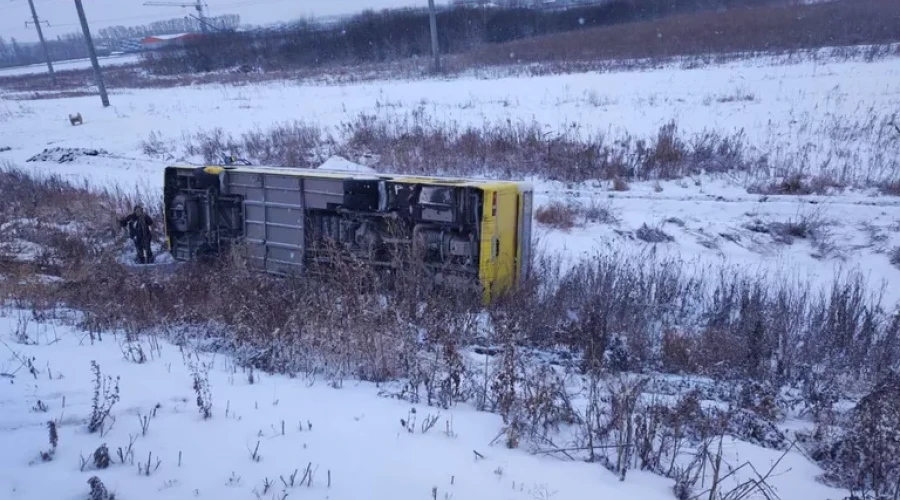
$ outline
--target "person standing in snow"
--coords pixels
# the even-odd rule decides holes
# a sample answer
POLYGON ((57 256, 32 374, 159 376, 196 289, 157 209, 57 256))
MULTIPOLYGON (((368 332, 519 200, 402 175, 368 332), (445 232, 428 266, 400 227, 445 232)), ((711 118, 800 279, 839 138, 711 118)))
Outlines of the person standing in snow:
POLYGON ((129 226, 129 236, 134 242, 137 253, 137 262, 141 264, 153 263, 153 256, 151 248, 152 235, 151 228, 153 224, 152 218, 144 212, 143 207, 139 204, 134 207, 133 212, 126 217, 119 220, 121 227, 129 226))

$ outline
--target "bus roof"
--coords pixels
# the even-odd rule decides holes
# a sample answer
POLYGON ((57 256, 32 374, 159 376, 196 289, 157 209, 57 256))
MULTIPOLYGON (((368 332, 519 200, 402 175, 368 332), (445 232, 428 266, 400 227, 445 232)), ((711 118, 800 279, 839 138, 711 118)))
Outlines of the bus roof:
POLYGON ((167 168, 187 170, 208 167, 219 167, 231 172, 246 173, 265 173, 280 174, 301 177, 313 177, 335 179, 373 180, 388 180, 405 183, 424 183, 449 186, 484 187, 488 185, 513 186, 531 188, 528 182, 485 179, 445 177, 439 176, 421 176, 398 174, 361 172, 338 170, 316 169, 284 167, 262 166, 180 165, 171 165, 167 168))

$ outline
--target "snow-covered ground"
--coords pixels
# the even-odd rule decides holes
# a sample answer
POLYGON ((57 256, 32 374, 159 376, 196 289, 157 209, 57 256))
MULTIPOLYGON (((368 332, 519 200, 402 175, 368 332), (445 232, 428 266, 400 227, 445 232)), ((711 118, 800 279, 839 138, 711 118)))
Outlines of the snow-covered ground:
MULTIPOLYGON (((0 78, 5 77, 35 74, 45 73, 49 72, 45 63, 25 66, 21 66, 6 68, 0 68, 0 78)), ((126 54, 106 57, 98 57, 98 62, 102 68, 132 64, 140 61, 140 54, 126 54)), ((54 62, 53 65, 55 71, 62 71, 86 69, 92 68, 90 59, 78 59, 73 60, 54 62)))
POLYGON ((891 173, 876 170, 896 158, 875 146, 897 143, 891 119, 900 107, 900 55, 873 62, 814 62, 786 65, 764 58, 690 70, 671 68, 646 71, 574 74, 537 77, 430 79, 411 81, 380 81, 341 85, 282 81, 256 85, 211 85, 152 90, 112 90, 110 108, 102 108, 98 97, 22 101, 0 100, 0 145, 14 148, 3 157, 21 162, 49 145, 102 148, 135 161, 123 166, 120 160, 94 166, 97 174, 120 173, 119 179, 130 181, 137 175, 152 174, 155 164, 141 154, 140 144, 153 132, 177 150, 184 135, 216 126, 233 135, 281 122, 301 120, 335 133, 340 125, 363 114, 389 119, 417 116, 439 123, 480 126, 486 123, 538 123, 547 130, 586 137, 603 134, 610 142, 624 137, 651 138, 665 124, 674 120, 681 136, 689 138, 707 131, 726 135, 743 131, 751 155, 766 155, 771 166, 789 160, 809 171, 850 169, 853 178, 880 178, 891 173), (66 117, 75 111, 83 114, 85 126, 73 128, 66 117))
POLYGON ((541 77, 471 78, 407 81, 379 81, 345 85, 299 83, 287 81, 248 86, 213 85, 154 90, 112 90, 110 109, 101 108, 97 97, 0 103, 1 140, 16 148, 12 159, 24 159, 47 145, 102 147, 121 155, 140 159, 140 142, 155 130, 163 140, 179 146, 183 134, 218 127, 234 135, 278 122, 300 120, 332 129, 364 113, 385 118, 421 116, 440 122, 479 126, 486 123, 538 123, 548 130, 587 137, 603 134, 610 142, 627 136, 646 138, 654 136, 662 125, 674 120, 681 135, 689 137, 705 132, 730 134, 743 131, 751 154, 767 156, 771 166, 790 161, 792 167, 816 171, 824 166, 832 171, 849 169, 855 178, 879 178, 890 173, 877 170, 895 158, 878 148, 897 132, 888 124, 900 108, 900 55, 873 62, 813 62, 785 65, 763 58, 689 70, 674 68, 644 71, 558 75, 541 77), (83 114, 86 126, 72 130, 66 116, 77 111, 83 114))
MULTIPOLYGON (((897 132, 886 122, 900 110, 900 55, 871 62, 810 62, 799 64, 769 64, 774 60, 763 58, 689 70, 677 68, 532 77, 429 79, 413 81, 380 81, 343 85, 317 84, 283 81, 257 85, 207 85, 154 90, 111 90, 111 107, 103 110, 97 97, 18 102, 4 101, 0 106, 1 139, 27 155, 31 149, 49 144, 112 148, 115 141, 117 154, 139 157, 139 144, 154 130, 165 140, 179 143, 183 134, 216 126, 233 135, 278 122, 300 120, 332 129, 362 113, 383 117, 407 117, 414 112, 441 122, 480 126, 485 123, 539 123, 549 131, 561 131, 584 136, 605 135, 610 141, 628 135, 643 138, 655 135, 660 127, 674 119, 679 133, 688 137, 709 131, 727 134, 743 131, 754 153, 766 154, 774 165, 779 158, 806 159, 814 171, 830 156, 835 163, 870 159, 869 139, 897 132), (85 116, 85 127, 72 130, 65 117, 78 110, 85 116)), ((856 172, 875 177, 878 172, 856 172)))
MULTIPOLYGON (((96 184, 154 193, 162 183, 161 169, 169 162, 200 160, 184 157, 184 136, 217 127, 232 135, 295 120, 321 126, 325 131, 340 136, 340 125, 364 114, 389 120, 426 119, 433 122, 466 125, 509 122, 539 123, 545 130, 584 135, 604 134, 609 142, 625 137, 652 138, 663 124, 675 119, 680 136, 689 139, 708 130, 726 135, 743 130, 750 156, 767 155, 770 164, 815 173, 824 169, 862 180, 891 178, 900 155, 900 136, 889 122, 900 107, 900 56, 869 63, 859 61, 776 64, 768 57, 690 70, 674 68, 645 71, 489 79, 479 77, 410 81, 379 81, 360 84, 315 84, 286 81, 244 86, 209 85, 158 90, 113 90, 109 109, 102 108, 97 97, 27 101, 0 100, 0 151, 0 158, 33 170, 89 179, 96 184), (31 156, 53 147, 99 148, 109 152, 108 156, 79 157, 71 163, 25 162, 31 156), (166 161, 144 155, 141 144, 153 131, 173 156, 166 161), (67 116, 82 113, 85 125, 72 127, 67 116)), ((700 260, 703 266, 724 264, 769 269, 825 282, 844 270, 859 269, 873 280, 873 286, 886 285, 888 307, 900 300, 900 269, 890 264, 887 251, 900 245, 900 200, 867 192, 805 197, 749 195, 746 178, 705 176, 657 185, 633 183, 629 192, 612 192, 607 182, 575 187, 535 180, 538 207, 553 200, 607 205, 621 217, 621 225, 593 224, 566 231, 538 230, 547 249, 574 256, 600 248, 640 250, 648 245, 630 236, 644 224, 661 228, 675 239, 657 246, 657 250, 700 260), (752 231, 747 227, 812 218, 825 222, 820 240, 796 239, 793 244, 775 243, 770 235, 752 231)))
MULTIPOLYGON (((27 312, 11 311, 0 319, 0 405, 0 498, 85 498, 94 474, 119 498, 279 498, 296 469, 298 483, 308 465, 314 473, 312 484, 287 488, 288 498, 495 499, 672 498, 671 481, 634 470, 624 483, 601 466, 491 445, 503 426, 500 417, 462 405, 443 412, 430 432, 407 433, 399 422, 409 416, 411 405, 379 395, 379 387, 353 382, 334 390, 326 381, 255 374, 254 381, 227 356, 194 354, 207 363, 214 411, 210 421, 200 418, 185 352, 159 338, 159 351, 143 342, 150 359, 141 365, 124 359, 119 339, 109 334, 94 343, 88 335, 62 323, 36 324, 27 312), (97 361, 105 375, 120 376, 121 399, 113 409, 116 424, 102 436, 86 432, 93 398, 91 360, 97 361), (51 462, 41 461, 40 452, 49 450, 47 420, 57 421, 59 441, 51 462), (106 442, 114 464, 94 471, 90 455, 106 442), (117 449, 127 448, 132 435, 134 458, 118 464, 117 449), (152 415, 146 435, 142 435, 140 417, 152 415), (150 455, 151 475, 137 474, 150 455), (258 442, 259 462, 251 458, 258 442), (90 463, 80 471, 82 455, 90 463)), ((0 99, 0 162, 43 173, 56 173, 99 186, 141 191, 144 196, 159 196, 164 165, 185 159, 183 136, 217 127, 232 135, 299 119, 339 136, 340 125, 364 113, 386 119, 417 117, 460 125, 536 121, 549 131, 606 135, 611 142, 627 135, 650 139, 663 124, 675 119, 684 138, 710 130, 724 135, 743 130, 752 155, 769 154, 771 163, 808 161, 807 171, 858 166, 857 179, 888 178, 892 173, 876 171, 899 157, 900 139, 888 122, 900 106, 900 56, 872 62, 822 62, 780 66, 760 59, 690 70, 678 69, 520 78, 388 81, 349 85, 282 82, 236 87, 215 85, 156 90, 112 90, 110 108, 103 109, 97 97, 31 100, 0 99), (51 148, 92 148, 102 152, 62 162, 26 160, 51 148), (165 161, 145 155, 141 145, 153 131, 173 156, 165 161), (81 112, 85 124, 72 127, 67 116, 81 112)), ((826 196, 766 196, 747 193, 748 178, 706 175, 675 181, 631 184, 628 191, 613 191, 608 182, 567 185, 535 179, 537 209, 556 202, 606 208, 618 221, 583 223, 567 231, 538 226, 536 233, 542 248, 561 257, 575 257, 597 250, 639 252, 648 250, 681 257, 703 272, 725 264, 826 283, 844 270, 859 269, 878 285, 884 284, 888 307, 900 300, 900 270, 889 262, 888 251, 900 245, 900 199, 860 190, 826 196), (815 237, 780 242, 761 230, 771 223, 803 220, 818 228, 815 237), (673 240, 652 245, 635 237, 642 225, 662 229, 673 240)), ((770 479, 782 498, 844 498, 846 494, 815 481, 821 471, 799 453, 789 453, 770 479)), ((764 472, 782 453, 731 440, 725 448, 730 465, 749 461, 764 472)), ((346 159, 332 158, 326 168, 364 170, 346 159)), ((438 410, 417 405, 417 423, 438 410)))
MULTIPOLYGON (((336 500, 389 499, 579 500, 590 497, 652 500, 672 498, 672 481, 639 471, 631 471, 624 482, 600 465, 531 454, 493 442, 503 426, 500 417, 461 405, 445 411, 382 397, 374 385, 348 382, 336 390, 324 380, 280 377, 254 372, 253 379, 229 357, 203 354, 159 340, 140 341, 148 360, 140 365, 123 357, 124 338, 106 334, 100 341, 60 322, 35 323, 30 312, 13 310, 0 319, 0 440, 5 446, 0 458, 0 497, 7 499, 87 499, 89 477, 97 476, 116 498, 135 500, 164 498, 253 499, 311 498, 336 500), (111 377, 110 390, 117 379, 120 396, 101 432, 89 433, 94 383, 92 362, 98 363, 103 377, 111 377), (211 419, 203 419, 196 403, 193 370, 188 366, 207 367, 211 419), (105 443, 113 463, 99 470, 94 464, 93 452, 105 443), (41 452, 50 452, 48 421, 56 422, 58 441, 50 461, 42 461, 41 452), (415 432, 409 434, 400 421, 416 409, 415 432), (423 433, 421 424, 429 416, 438 416, 434 427, 423 433), (311 484, 300 485, 308 467, 312 472, 311 484), (150 461, 150 475, 139 474, 150 461)), ((822 472, 800 454, 791 451, 775 469, 770 483, 782 498, 843 498, 847 493, 823 486, 814 479, 822 472)), ((731 440, 725 443, 725 462, 733 467, 748 461, 764 474, 782 453, 731 440)), ((740 471, 725 486, 743 478, 740 471)))
POLYGON ((869 281, 873 292, 884 292, 884 304, 891 308, 900 301, 900 269, 890 264, 888 251, 900 245, 900 199, 855 195, 794 197, 788 196, 755 196, 721 182, 698 186, 669 182, 660 184, 662 193, 648 185, 633 187, 631 191, 623 193, 548 190, 537 195, 536 204, 573 199, 584 206, 598 206, 609 210, 621 219, 618 224, 590 223, 567 231, 545 228, 538 229, 539 244, 545 251, 574 258, 598 251, 635 253, 652 248, 657 255, 684 259, 689 269, 701 272, 726 268, 742 271, 749 275, 768 274, 771 278, 809 281, 816 286, 829 286, 834 280, 850 271, 860 271, 869 281), (813 239, 796 238, 791 242, 776 242, 774 235, 758 232, 759 228, 770 223, 799 223, 805 220, 822 223, 821 245, 813 239), (673 238, 671 242, 652 245, 636 239, 634 232, 645 224, 651 228, 658 228, 673 238))

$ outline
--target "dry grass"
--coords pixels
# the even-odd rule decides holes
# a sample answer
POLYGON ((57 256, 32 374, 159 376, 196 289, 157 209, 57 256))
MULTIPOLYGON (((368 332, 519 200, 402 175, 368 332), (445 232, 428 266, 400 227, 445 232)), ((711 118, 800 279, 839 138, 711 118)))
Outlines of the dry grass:
MULTIPOLYGON (((403 60, 401 61, 361 63, 348 65, 334 64, 288 69, 271 69, 262 73, 248 73, 236 71, 224 71, 190 74, 164 75, 148 75, 142 72, 139 64, 123 65, 104 68, 104 78, 107 88, 113 93, 118 89, 144 88, 149 89, 159 89, 212 84, 220 84, 238 87, 280 81, 292 81, 357 83, 375 80, 424 78, 429 76, 428 65, 420 60, 403 60)), ((92 69, 57 71, 58 85, 52 85, 45 75, 39 73, 13 76, 0 76, 0 87, 12 92, 21 92, 14 99, 22 100, 61 97, 76 97, 82 95, 95 95, 92 69)))
POLYGON ((64 90, 62 91, 56 91, 34 92, 16 95, 9 97, 10 99, 22 101, 35 100, 50 100, 72 98, 83 97, 87 96, 98 95, 96 91, 82 90, 64 90))
POLYGON ((572 228, 576 225, 579 213, 577 209, 574 205, 566 204, 558 201, 554 201, 549 204, 539 207, 535 212, 534 217, 537 222, 544 225, 555 229, 568 230, 572 228))
MULTIPOLYGON (((587 135, 571 129, 550 133, 537 121, 486 123, 480 126, 461 126, 455 122, 444 122, 416 107, 408 115, 360 116, 331 131, 302 121, 288 122, 251 130, 235 137, 218 127, 185 136, 181 150, 188 156, 216 163, 225 155, 236 155, 258 164, 313 168, 334 154, 353 160, 360 159, 376 170, 426 175, 485 176, 496 178, 536 178, 569 182, 603 181, 616 191, 627 191, 634 181, 679 179, 697 175, 743 174, 749 192, 770 195, 827 195, 849 187, 877 187, 887 194, 896 189, 896 182, 885 182, 900 173, 900 164, 893 153, 898 143, 880 133, 884 119, 876 115, 836 128, 836 124, 822 124, 821 133, 844 135, 835 139, 837 146, 816 165, 804 152, 771 161, 767 156, 752 152, 742 131, 727 136, 711 132, 690 136, 680 133, 676 122, 668 122, 651 137, 624 136, 614 141, 603 135, 587 135), (879 150, 879 155, 866 155, 869 150, 879 150)), ((147 154, 174 156, 173 145, 163 144, 154 133, 142 145, 147 154)))
POLYGON ((772 221, 764 222, 757 219, 746 226, 752 232, 769 235, 776 244, 793 245, 797 239, 806 240, 816 249, 815 257, 821 258, 833 253, 835 249, 834 237, 832 233, 832 226, 836 223, 823 218, 817 211, 800 214, 785 221, 772 221))
POLYGON ((305 168, 317 166, 326 158, 324 152, 330 148, 330 142, 319 127, 300 122, 293 122, 273 126, 267 130, 255 129, 242 134, 238 139, 228 135, 220 128, 199 132, 185 138, 184 150, 188 155, 202 157, 206 163, 221 161, 223 155, 234 155, 251 159, 260 164, 305 168))
POLYGON ((892 180, 880 184, 880 190, 883 194, 891 196, 900 196, 900 180, 892 180))
POLYGON ((621 222, 618 213, 609 203, 600 203, 592 201, 586 205, 573 200, 560 201, 555 200, 537 208, 534 215, 535 219, 538 223, 551 228, 567 231, 577 226, 583 226, 587 224, 604 224, 617 225, 621 222))
POLYGON ((628 137, 612 142, 601 136, 586 139, 567 133, 547 134, 538 123, 508 123, 461 128, 452 123, 443 123, 419 116, 409 119, 386 120, 365 116, 345 126, 343 133, 349 139, 338 150, 350 158, 370 154, 378 155, 381 163, 395 170, 418 173, 483 174, 520 177, 536 175, 547 179, 578 182, 591 179, 614 180, 615 190, 627 190, 626 180, 671 179, 702 172, 719 172, 749 170, 752 166, 744 159, 741 134, 725 137, 709 134, 704 137, 704 141, 687 141, 680 137, 674 122, 661 127, 657 136, 647 140, 628 137))
POLYGON ((899 268, 900 268, 900 246, 899 246, 892 249, 889 253, 889 260, 891 264, 899 268))
POLYGON ((619 192, 624 192, 629 190, 630 188, 627 182, 621 178, 615 176, 612 180, 612 190, 619 192))
POLYGON ((772 195, 824 195, 831 194, 846 187, 846 185, 829 175, 805 176, 801 174, 793 174, 778 181, 751 185, 748 189, 748 193, 772 195))
POLYGON ((673 242, 674 238, 658 227, 650 227, 644 224, 635 231, 635 236, 640 240, 651 244, 673 242))
MULTIPOLYGON (((612 180, 614 190, 628 190, 627 180, 670 179, 706 172, 749 171, 753 166, 744 158, 742 134, 726 137, 705 133, 701 139, 688 141, 679 136, 674 122, 663 126, 657 135, 649 140, 630 138, 610 143, 602 135, 588 140, 567 133, 547 134, 538 123, 505 123, 463 128, 415 114, 411 117, 385 119, 363 116, 341 126, 340 135, 346 139, 340 141, 316 127, 302 122, 279 124, 265 130, 257 129, 235 138, 219 128, 198 132, 185 139, 185 153, 203 158, 207 162, 220 160, 223 154, 233 154, 261 164, 302 167, 315 166, 334 153, 349 158, 371 157, 379 159, 372 166, 397 173, 459 175, 486 175, 505 178, 536 175, 547 179, 579 182, 593 179, 612 180)), ((157 147, 152 137, 145 142, 145 147, 155 151, 157 147)))

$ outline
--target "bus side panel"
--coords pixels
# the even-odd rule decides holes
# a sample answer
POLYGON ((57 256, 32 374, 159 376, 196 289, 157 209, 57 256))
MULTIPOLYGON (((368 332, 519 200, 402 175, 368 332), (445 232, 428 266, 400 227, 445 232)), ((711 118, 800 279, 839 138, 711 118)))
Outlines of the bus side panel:
POLYGON ((503 187, 499 193, 498 208, 498 214, 496 224, 499 251, 496 255, 497 265, 497 273, 495 277, 495 288, 498 292, 507 290, 514 285, 517 273, 516 266, 518 231, 518 189, 514 186, 503 187))
POLYGON ((174 193, 177 189, 177 184, 176 177, 178 174, 178 169, 170 166, 164 169, 163 176, 163 211, 162 216, 163 234, 165 239, 166 249, 171 254, 173 250, 172 239, 168 220, 170 215, 169 209, 174 193))
POLYGON ((483 300, 485 304, 489 303, 495 296, 512 286, 516 278, 516 265, 518 230, 518 190, 513 186, 495 186, 485 186, 484 193, 484 212, 482 216, 480 279, 484 291, 483 300))
POLYGON ((518 242, 517 262, 516 260, 518 282, 524 281, 530 278, 531 256, 531 243, 533 211, 533 189, 529 186, 524 186, 520 189, 519 196, 518 233, 517 244, 518 242))
POLYGON ((170 187, 169 180, 171 167, 165 167, 163 174, 163 197, 162 216, 163 234, 166 246, 166 249, 170 254, 172 250, 171 240, 168 225, 169 210, 168 209, 170 202, 168 194, 168 191, 170 187))
POLYGON ((486 306, 491 300, 491 293, 496 275, 495 248, 494 244, 496 240, 496 215, 494 214, 493 201, 498 195, 497 190, 492 187, 485 187, 483 190, 483 199, 481 219, 480 255, 479 272, 479 279, 482 289, 483 296, 482 301, 486 306))

